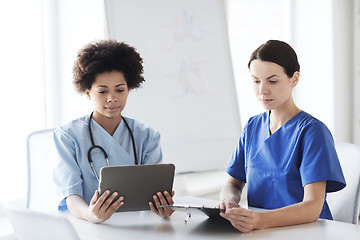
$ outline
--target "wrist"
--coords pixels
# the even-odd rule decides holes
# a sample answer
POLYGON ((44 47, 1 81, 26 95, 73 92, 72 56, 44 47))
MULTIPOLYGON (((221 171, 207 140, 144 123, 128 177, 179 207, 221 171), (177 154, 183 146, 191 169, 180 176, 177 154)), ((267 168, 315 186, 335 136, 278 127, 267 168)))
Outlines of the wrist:
POLYGON ((225 198, 220 201, 226 204, 238 204, 240 200, 239 199, 231 198, 225 198))
POLYGON ((269 228, 271 227, 269 219, 269 215, 268 212, 264 211, 265 212, 256 212, 258 216, 257 215, 258 223, 257 229, 264 229, 269 228))
POLYGON ((224 199, 222 202, 223 208, 225 209, 238 208, 239 206, 238 202, 236 200, 232 200, 224 199))

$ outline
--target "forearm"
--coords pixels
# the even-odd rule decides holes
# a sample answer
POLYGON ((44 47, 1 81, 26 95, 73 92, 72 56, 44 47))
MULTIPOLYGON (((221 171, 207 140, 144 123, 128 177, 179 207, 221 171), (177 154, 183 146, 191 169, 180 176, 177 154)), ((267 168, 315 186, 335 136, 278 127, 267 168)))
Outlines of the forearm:
POLYGON ((242 232, 248 232, 254 229, 260 229, 307 223, 316 221, 319 217, 322 210, 325 199, 326 181, 317 182, 308 184, 304 187, 304 197, 302 202, 281 208, 272 210, 262 211, 255 211, 242 208, 226 208, 226 212, 219 214, 223 217, 229 220, 233 226, 242 232))
POLYGON ((315 201, 305 201, 292 205, 278 209, 261 212, 259 212, 259 221, 260 219, 259 229, 266 228, 276 227, 306 223, 317 221, 320 215, 322 208, 323 203, 313 200, 315 201))
POLYGON ((240 200, 241 194, 241 190, 235 187, 230 183, 226 183, 222 189, 220 193, 220 197, 221 201, 231 201, 235 203, 238 203, 240 200))
POLYGON ((236 184, 235 184, 232 182, 228 181, 227 184, 226 182, 220 193, 220 198, 222 202, 234 203, 238 204, 240 202, 242 190, 244 186, 244 183, 239 182, 236 184))
POLYGON ((322 181, 309 184, 304 187, 304 198, 302 202, 278 209, 260 213, 262 215, 260 218, 260 224, 261 228, 274 227, 299 224, 313 222, 319 219, 324 203, 325 197, 326 181, 322 181))
POLYGON ((66 198, 66 200, 67 206, 70 213, 74 216, 81 219, 88 220, 88 210, 89 206, 88 205, 82 197, 77 195, 71 195, 66 198))

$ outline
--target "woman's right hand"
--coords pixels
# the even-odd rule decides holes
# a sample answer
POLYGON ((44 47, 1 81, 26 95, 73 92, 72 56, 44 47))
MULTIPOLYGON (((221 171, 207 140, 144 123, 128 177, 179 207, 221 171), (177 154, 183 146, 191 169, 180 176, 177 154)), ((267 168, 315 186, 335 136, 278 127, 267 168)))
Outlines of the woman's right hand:
POLYGON ((124 196, 120 196, 114 203, 113 200, 118 196, 118 192, 114 192, 108 199, 110 192, 111 191, 107 190, 99 197, 99 192, 100 191, 96 190, 90 202, 87 215, 87 219, 89 222, 96 223, 100 223, 105 221, 109 219, 117 210, 120 207, 124 204, 123 199, 124 201, 124 196))

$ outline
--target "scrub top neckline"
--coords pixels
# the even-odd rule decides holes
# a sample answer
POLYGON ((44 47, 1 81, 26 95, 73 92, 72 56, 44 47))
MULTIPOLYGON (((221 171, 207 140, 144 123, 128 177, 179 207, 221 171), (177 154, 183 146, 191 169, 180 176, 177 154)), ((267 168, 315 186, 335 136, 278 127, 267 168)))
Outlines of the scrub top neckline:
MULTIPOLYGON (((125 155, 121 155, 124 157, 122 158, 127 158, 131 159, 130 153, 126 150, 125 149, 122 144, 118 142, 118 139, 120 139, 125 130, 128 131, 122 118, 121 122, 118 125, 113 135, 111 135, 98 123, 93 119, 91 119, 91 122, 93 122, 95 126, 93 131, 96 132, 97 129, 103 133, 100 133, 104 136, 102 140, 103 142, 103 147, 108 153, 110 155, 112 151, 111 149, 106 150, 107 145, 108 146, 113 146, 115 140, 117 143, 120 147, 119 150, 120 151, 125 155)), ((130 135, 129 137, 130 141, 131 141, 130 135)), ((133 152, 132 148, 130 151, 133 152)), ((96 139, 95 142, 96 144, 96 139)), ((109 158, 110 161, 110 157, 109 158)))
POLYGON ((109 134, 99 123, 92 118, 91 121, 92 122, 104 133, 106 133, 109 137, 114 138, 116 138, 117 134, 118 136, 120 131, 121 133, 123 128, 124 130, 124 122, 122 118, 120 122, 117 126, 113 134, 114 135, 109 134))
POLYGON ((267 138, 268 138, 274 135, 288 125, 292 123, 291 122, 295 121, 303 112, 303 110, 300 110, 300 112, 296 114, 296 115, 291 118, 286 122, 278 129, 272 134, 270 132, 270 118, 269 120, 271 110, 270 110, 266 112, 266 116, 267 136, 268 134, 267 138))

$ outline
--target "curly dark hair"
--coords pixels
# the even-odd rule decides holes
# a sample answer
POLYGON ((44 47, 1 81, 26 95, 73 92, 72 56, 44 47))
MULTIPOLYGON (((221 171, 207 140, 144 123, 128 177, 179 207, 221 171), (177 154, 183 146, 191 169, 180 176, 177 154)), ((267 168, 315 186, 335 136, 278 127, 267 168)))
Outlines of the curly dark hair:
POLYGON ((83 93, 87 90, 91 89, 91 87, 95 80, 96 75, 105 72, 118 71, 123 73, 127 83, 129 90, 137 88, 145 81, 143 77, 143 60, 135 48, 130 46, 125 43, 112 40, 102 40, 97 42, 89 43, 83 48, 79 50, 78 54, 73 67, 73 75, 74 79, 73 82, 78 92, 83 93))

